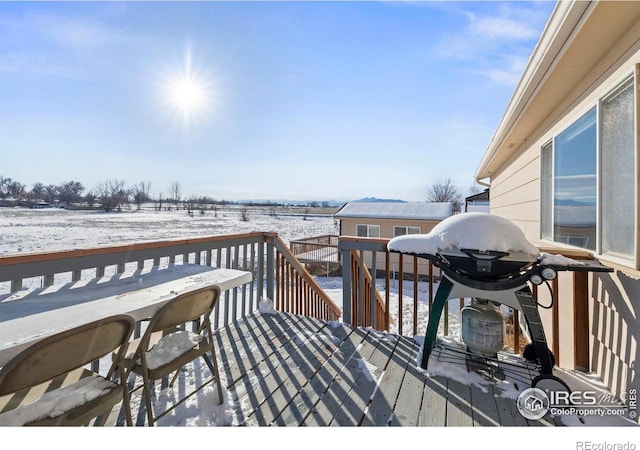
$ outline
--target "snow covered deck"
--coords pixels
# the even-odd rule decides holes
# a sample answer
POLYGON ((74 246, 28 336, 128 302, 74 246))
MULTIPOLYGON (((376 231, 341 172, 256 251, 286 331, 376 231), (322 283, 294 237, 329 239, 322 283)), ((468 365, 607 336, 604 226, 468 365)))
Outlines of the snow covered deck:
MULTIPOLYGON (((160 414, 158 425, 172 426, 197 425, 273 426, 551 426, 560 424, 559 420, 546 416, 538 421, 527 420, 518 412, 515 399, 502 395, 503 391, 490 383, 482 388, 440 375, 429 375, 417 367, 416 358, 420 348, 413 339, 352 326, 337 322, 328 322, 306 317, 272 311, 252 314, 217 331, 218 358, 224 372, 222 376, 226 400, 219 406, 211 375, 205 364, 198 361, 185 371, 172 391, 156 385, 156 414, 160 414)), ((140 391, 136 390, 132 395, 133 416, 137 426, 145 426, 144 401, 140 407, 140 391)), ((114 410, 108 423, 112 425, 124 422, 114 410)))

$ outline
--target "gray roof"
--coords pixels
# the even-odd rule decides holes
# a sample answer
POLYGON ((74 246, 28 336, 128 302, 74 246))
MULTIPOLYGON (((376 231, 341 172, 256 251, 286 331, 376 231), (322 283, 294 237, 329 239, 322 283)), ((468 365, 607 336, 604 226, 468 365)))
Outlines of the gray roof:
POLYGON ((439 220, 449 217, 452 213, 452 203, 448 202, 351 202, 346 204, 338 211, 333 216, 337 218, 380 218, 403 219, 416 219, 439 220))

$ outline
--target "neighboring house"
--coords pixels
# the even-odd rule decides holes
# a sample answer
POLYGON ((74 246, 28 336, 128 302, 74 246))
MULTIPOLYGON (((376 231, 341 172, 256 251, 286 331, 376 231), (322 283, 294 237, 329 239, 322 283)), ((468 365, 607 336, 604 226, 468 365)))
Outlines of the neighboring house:
POLYGON ((466 197, 465 200, 464 212, 483 212, 490 213, 490 198, 489 189, 487 188, 482 192, 466 197))
POLYGON ((452 204, 448 202, 348 202, 334 214, 334 219, 340 220, 340 235, 364 237, 391 238, 406 234, 426 234, 438 223, 452 214, 452 204))
MULTIPOLYGON (((452 215, 453 207, 451 202, 356 202, 348 202, 334 214, 334 219, 340 221, 340 236, 351 236, 388 239, 405 234, 425 234, 431 231, 442 220, 452 215)), ((425 276, 428 272, 428 262, 421 258, 419 264, 419 273, 425 276)), ((397 255, 392 255, 390 262, 392 271, 395 272, 399 270, 399 260, 397 255)), ((410 273, 413 269, 411 258, 405 256, 403 266, 406 273, 410 273)), ((384 270, 384 265, 377 264, 380 270, 384 270)), ((440 273, 436 270, 435 275, 440 273)))
MULTIPOLYGON (((511 220, 522 228, 527 238, 539 246, 567 250, 583 249, 616 271, 605 274, 590 274, 584 288, 588 293, 588 335, 584 339, 574 338, 574 290, 570 274, 562 271, 560 281, 558 337, 561 343, 559 365, 570 368, 577 363, 574 356, 588 347, 588 369, 599 375, 612 392, 622 398, 632 389, 640 389, 637 361, 640 354, 640 283, 638 149, 640 106, 640 2, 612 1, 560 1, 556 6, 475 173, 476 180, 490 183, 491 212, 511 220)), ((546 332, 553 330, 549 312, 541 309, 546 332)))

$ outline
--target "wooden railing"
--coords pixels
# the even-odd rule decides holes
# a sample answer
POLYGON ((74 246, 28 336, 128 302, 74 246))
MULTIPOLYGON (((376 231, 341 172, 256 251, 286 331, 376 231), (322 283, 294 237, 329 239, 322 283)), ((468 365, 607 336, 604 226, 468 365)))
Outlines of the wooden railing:
MULTIPOLYGON (((420 329, 424 329, 429 317, 419 317, 418 304, 422 302, 432 306, 439 270, 426 259, 408 255, 392 254, 387 250, 388 239, 359 238, 341 235, 339 244, 342 260, 352 262, 343 266, 343 321, 357 326, 371 326, 381 330, 388 330, 390 317, 397 313, 397 330, 399 334, 417 335, 420 329), (405 317, 403 301, 405 294, 404 289, 412 290, 410 307, 411 317, 405 317), (362 273, 371 273, 371 284, 362 282, 362 273), (398 301, 389 303, 390 290, 397 292, 398 301), (380 296, 384 301, 370 302, 374 296, 380 296), (410 324, 411 330, 402 329, 405 322, 410 324), (412 289, 405 288, 406 283, 412 284, 412 289), (426 287, 420 290, 418 283, 426 287), (396 262, 390 262, 390 258, 395 258, 396 262)), ((573 291, 574 367, 589 368, 589 337, 587 272, 571 272, 573 291)), ((508 309, 505 342, 508 349, 519 354, 527 341, 519 311, 508 309)), ((548 336, 550 348, 559 363, 560 347, 559 299, 561 291, 559 277, 549 283, 554 300, 551 306, 551 331, 548 336)), ((466 299, 453 299, 446 303, 441 326, 445 336, 449 334, 449 321, 453 318, 449 312, 449 303, 456 312, 464 307, 466 299)), ((557 248, 541 248, 541 252, 564 255, 574 259, 589 259, 588 253, 579 251, 567 252, 557 248)), ((533 294, 537 300, 539 294, 537 285, 531 285, 533 294)))
POLYGON ((433 301, 434 289, 434 267, 428 262, 419 265, 418 258, 401 255, 393 255, 393 259, 387 248, 388 239, 340 236, 339 247, 342 260, 351 262, 343 267, 343 321, 360 326, 372 326, 377 329, 388 331, 392 322, 391 313, 393 307, 396 312, 398 334, 405 334, 403 327, 404 322, 412 322, 412 335, 418 335, 418 322, 425 319, 418 317, 418 304, 420 300, 419 282, 427 282, 427 292, 429 304, 433 301), (413 283, 412 306, 412 317, 408 320, 404 316, 403 301, 405 292, 404 287, 405 281, 413 283), (392 306, 390 300, 392 280, 401 281, 397 283, 398 303, 392 306), (383 295, 378 288, 378 283, 382 283, 383 295), (413 270, 405 270, 409 265, 413 270), (376 302, 371 302, 371 298, 376 298, 376 302))
POLYGON ((278 236, 272 236, 271 241, 276 251, 275 274, 275 295, 274 302, 277 309, 284 312, 320 318, 326 320, 338 320, 341 315, 341 310, 331 299, 304 267, 289 250, 284 242, 278 236))
POLYGON ((351 285, 355 287, 352 291, 350 305, 350 309, 354 317, 358 317, 358 324, 365 327, 371 326, 375 329, 389 331, 390 322, 389 307, 389 291, 385 290, 386 294, 384 300, 375 285, 375 280, 368 268, 363 262, 359 251, 351 251, 349 260, 350 264, 351 285))
POLYGON ((321 265, 328 264, 336 266, 340 264, 340 256, 338 250, 338 236, 334 235, 324 235, 291 241, 289 244, 292 254, 300 261, 306 264, 317 264, 321 265))
POLYGON ((255 310, 261 298, 273 299, 276 309, 326 320, 337 320, 341 314, 341 310, 318 285, 275 233, 254 232, 245 234, 202 237, 162 241, 156 241, 46 253, 7 256, 0 258, 0 296, 32 287, 47 287, 56 284, 86 280, 138 270, 186 263, 251 271, 254 279, 250 286, 245 285, 225 292, 218 305, 219 313, 213 315, 215 329, 255 310))

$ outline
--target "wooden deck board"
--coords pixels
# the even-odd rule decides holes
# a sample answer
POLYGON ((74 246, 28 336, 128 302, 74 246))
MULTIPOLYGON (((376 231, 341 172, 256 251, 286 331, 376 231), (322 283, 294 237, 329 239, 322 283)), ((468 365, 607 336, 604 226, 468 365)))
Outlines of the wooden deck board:
MULTIPOLYGON (((303 424, 307 416, 312 413, 317 404, 323 397, 340 374, 360 343, 365 339, 366 334, 342 324, 331 329, 335 337, 341 340, 341 345, 325 361, 319 369, 293 398, 291 402, 283 408, 279 417, 273 422, 278 426, 303 424)), ((334 398, 329 393, 328 398, 334 398)))
POLYGON ((446 426, 473 426, 473 422, 471 402, 471 387, 453 379, 449 379, 448 382, 446 418, 446 426))
POLYGON ((377 388, 379 382, 390 359, 397 342, 396 339, 381 338, 378 333, 370 333, 361 353, 359 353, 354 369, 358 372, 355 376, 355 383, 331 422, 331 426, 359 426, 364 418, 365 410, 377 388))
POLYGON ((412 345, 412 341, 405 339, 398 339, 395 349, 384 371, 384 374, 379 382, 370 404, 367 409, 367 413, 362 424, 364 426, 376 426, 389 424, 394 413, 398 396, 405 377, 408 365, 412 365, 418 350, 418 345, 412 345))
MULTIPOLYGON (((240 426, 521 426, 555 426, 561 424, 546 418, 536 421, 528 421, 518 413, 515 400, 502 396, 499 388, 491 386, 484 390, 441 375, 435 376, 417 367, 420 346, 410 338, 283 313, 269 314, 255 313, 215 332, 217 357, 222 371, 222 379, 233 407, 233 424, 240 426)), ((193 362, 196 375, 196 386, 187 385, 179 378, 174 390, 180 399, 177 404, 166 402, 167 414, 187 397, 197 395, 200 389, 211 385, 213 378, 203 361, 193 362)), ((145 425, 144 402, 140 402, 139 388, 133 395, 136 399, 132 417, 137 425, 145 425)), ((124 421, 119 411, 113 411, 107 424, 122 425, 124 421)), ((155 395, 159 397, 161 386, 157 382, 155 395)))
POLYGON ((441 427, 447 424, 446 420, 448 379, 439 375, 434 377, 426 377, 421 403, 420 411, 418 417, 418 426, 436 426, 441 427))
POLYGON ((422 404, 422 399, 425 383, 425 374, 417 368, 416 359, 420 351, 419 345, 413 341, 408 341, 411 345, 410 349, 407 353, 407 358, 404 375, 400 385, 393 415, 390 419, 390 426, 419 426, 419 415, 422 404), (420 400, 415 400, 417 395, 420 400))
POLYGON ((362 361, 374 352, 377 344, 367 340, 370 333, 366 331, 357 329, 356 333, 360 334, 364 338, 349 355, 347 360, 339 374, 331 383, 327 392, 317 404, 311 413, 305 420, 304 425, 309 426, 320 425, 324 426, 332 424, 334 418, 337 413, 349 399, 349 395, 355 395, 351 392, 364 378, 362 371, 362 361))
POLYGON ((267 377, 275 381, 269 396, 265 401, 254 409, 252 416, 259 425, 270 425, 285 407, 292 401, 295 396, 322 365, 328 356, 338 348, 338 344, 332 342, 328 339, 321 339, 317 336, 331 336, 324 331, 329 327, 324 326, 322 329, 314 330, 312 336, 306 333, 298 334, 290 346, 284 346, 272 356, 283 359, 283 363, 278 366, 267 377))
MULTIPOLYGON (((286 369, 282 368, 290 357, 295 348, 295 339, 300 330, 298 324, 302 319, 282 322, 281 317, 270 316, 265 319, 272 326, 278 328, 278 333, 269 339, 268 333, 260 335, 256 334, 259 329, 264 329, 264 323, 259 323, 254 316, 248 319, 247 333, 255 335, 251 342, 235 340, 236 347, 234 355, 243 354, 253 354, 251 367, 246 367, 239 377, 235 377, 227 381, 227 388, 233 399, 243 405, 248 414, 236 420, 240 424, 252 423, 258 419, 257 425, 267 425, 262 422, 260 417, 256 418, 253 413, 266 401, 271 399, 273 393, 286 379, 286 369)), ((235 366, 240 367, 242 363, 238 362, 235 366)))

